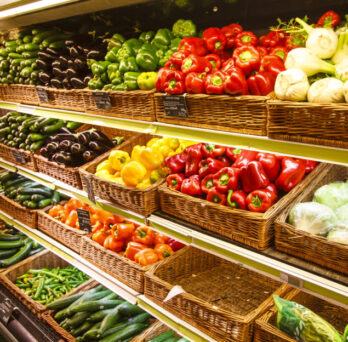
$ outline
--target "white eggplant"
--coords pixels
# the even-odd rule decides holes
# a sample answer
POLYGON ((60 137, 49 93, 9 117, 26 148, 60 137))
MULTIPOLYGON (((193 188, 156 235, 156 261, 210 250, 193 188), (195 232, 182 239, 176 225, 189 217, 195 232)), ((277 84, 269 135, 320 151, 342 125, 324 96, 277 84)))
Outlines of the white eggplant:
POLYGON ((343 82, 335 78, 324 78, 313 83, 310 87, 307 94, 308 98, 308 102, 319 103, 340 103, 345 102, 343 90, 343 82))

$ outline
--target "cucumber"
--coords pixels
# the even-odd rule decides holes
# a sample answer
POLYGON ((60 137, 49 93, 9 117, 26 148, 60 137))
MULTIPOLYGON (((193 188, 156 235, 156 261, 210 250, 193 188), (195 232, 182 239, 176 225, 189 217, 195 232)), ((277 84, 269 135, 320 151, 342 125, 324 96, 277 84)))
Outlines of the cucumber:
POLYGON ((113 309, 105 309, 96 312, 90 315, 87 319, 87 321, 94 322, 98 322, 102 321, 105 316, 111 312, 112 312, 113 309))
POLYGON ((44 208, 52 204, 52 200, 50 198, 48 199, 44 199, 40 201, 39 200, 38 207, 40 208, 44 208))
POLYGON ((129 316, 134 316, 138 314, 144 313, 144 310, 139 307, 140 306, 134 305, 128 302, 124 302, 124 303, 118 306, 120 314, 124 316, 131 317, 129 316))
POLYGON ((33 201, 29 201, 27 205, 26 206, 27 208, 32 209, 37 209, 38 207, 38 203, 33 201))
POLYGON ((38 140, 43 140, 46 136, 42 134, 38 133, 30 133, 28 137, 31 142, 40 141, 38 140))
POLYGON ((57 33, 59 34, 54 34, 49 36, 46 38, 41 42, 41 46, 43 49, 49 47, 50 44, 57 41, 65 40, 69 38, 69 35, 62 33, 57 33))
POLYGON ((16 176, 16 174, 12 172, 8 171, 3 172, 0 176, 0 182, 3 183, 15 178, 16 176))
POLYGON ((23 239, 19 239, 21 240, 13 241, 0 241, 0 249, 9 249, 16 248, 24 246, 25 242, 23 239))
POLYGON ((32 241, 30 241, 15 254, 7 259, 1 263, 1 266, 6 267, 10 266, 18 262, 27 257, 31 249, 32 245, 32 241))
POLYGON ((80 304, 71 309, 72 313, 88 311, 88 312, 92 312, 109 308, 112 308, 124 302, 123 300, 113 300, 101 299, 99 300, 91 301, 83 303, 80 304))
POLYGON ((17 191, 21 194, 27 194, 31 195, 38 194, 45 196, 47 198, 52 196, 52 190, 48 188, 43 189, 41 188, 31 188, 27 187, 27 188, 20 189, 17 191))
POLYGON ((134 323, 127 326, 123 329, 116 332, 100 340, 99 342, 114 342, 121 341, 130 337, 138 334, 148 327, 148 324, 136 323, 134 323))
POLYGON ((77 328, 72 331, 69 332, 75 337, 81 336, 83 334, 87 331, 90 330, 93 325, 93 323, 89 321, 87 321, 85 322, 77 328))
POLYGON ((33 142, 30 146, 30 151, 35 152, 39 150, 43 145, 44 144, 44 140, 41 140, 33 142))
POLYGON ((131 324, 131 323, 127 321, 123 321, 119 323, 118 323, 113 327, 109 329, 102 334, 101 334, 100 338, 103 338, 123 329, 131 324))
POLYGON ((88 341, 98 339, 100 335, 99 327, 100 327, 101 322, 98 322, 92 326, 90 330, 89 330, 83 335, 82 340, 83 341, 88 341))
POLYGON ((72 328, 78 327, 80 325, 90 316, 90 312, 77 312, 77 313, 67 320, 66 323, 67 327, 72 328))
POLYGON ((147 323, 149 318, 152 316, 149 313, 145 312, 140 314, 139 314, 129 319, 128 321, 132 323, 147 323))
POLYGON ((52 30, 46 30, 48 31, 44 31, 34 36, 32 42, 36 44, 40 44, 44 39, 48 37, 56 34, 56 31, 52 30))
POLYGON ((43 133, 46 134, 51 134, 57 131, 64 126, 64 121, 62 120, 58 120, 55 124, 47 126, 46 125, 43 129, 43 133))
POLYGON ((119 311, 118 306, 116 306, 116 307, 112 309, 110 313, 107 314, 101 322, 100 331, 101 334, 105 332, 105 331, 109 329, 113 326, 121 319, 121 315, 119 311))
POLYGON ((19 248, 12 248, 8 249, 0 250, 0 259, 2 259, 10 257, 16 253, 17 253, 18 249, 19 248))
MULTIPOLYGON (((21 54, 24 59, 32 59, 37 57, 38 53, 38 51, 23 51, 22 54, 21 54)), ((30 63, 28 62, 30 66, 33 62, 32 60, 30 63)))
POLYGON ((31 196, 29 195, 21 195, 24 196, 28 196, 29 198, 25 198, 25 199, 29 199, 30 198, 33 201, 38 202, 42 200, 44 200, 47 198, 44 196, 39 194, 35 194, 31 196))
POLYGON ((177 342, 189 342, 189 340, 183 337, 179 339, 178 338, 177 342))
POLYGON ((56 204, 60 202, 60 196, 59 192, 55 191, 54 190, 53 195, 51 199, 53 204, 56 204))
POLYGON ((18 185, 19 184, 24 182, 22 181, 27 181, 29 180, 24 177, 20 176, 15 179, 11 179, 5 182, 4 186, 5 188, 18 185))
POLYGON ((16 241, 20 239, 21 238, 17 235, 5 234, 7 233, 0 232, 0 241, 16 241))
POLYGON ((62 298, 58 299, 48 304, 46 307, 47 310, 56 310, 64 308, 68 306, 78 299, 82 297, 85 293, 86 292, 81 292, 64 298, 62 298))

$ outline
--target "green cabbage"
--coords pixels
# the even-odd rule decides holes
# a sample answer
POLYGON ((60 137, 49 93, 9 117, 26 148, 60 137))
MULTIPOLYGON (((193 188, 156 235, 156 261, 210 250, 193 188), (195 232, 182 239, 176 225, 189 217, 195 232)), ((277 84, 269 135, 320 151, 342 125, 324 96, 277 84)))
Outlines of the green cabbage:
POLYGON ((297 341, 308 342, 345 342, 340 335, 332 325, 327 322, 322 318, 307 308, 295 302, 285 300, 274 294, 273 298, 278 311, 277 320, 278 328, 285 333, 296 339, 297 341))
POLYGON ((344 222, 348 224, 348 203, 340 207, 336 210, 336 216, 338 221, 344 222))
POLYGON ((320 203, 329 207, 335 211, 340 207, 348 203, 348 183, 339 182, 335 182, 330 184, 324 185, 315 191, 313 201, 320 203))
POLYGON ((339 227, 336 228, 336 227, 330 231, 327 237, 328 239, 334 242, 340 242, 338 243, 348 244, 348 226, 345 226, 346 229, 343 229, 339 227))
POLYGON ((319 203, 313 202, 303 202, 295 205, 290 212, 289 217, 289 223, 295 227, 296 229, 303 230, 312 234, 326 236, 329 230, 333 228, 336 222, 336 217, 334 212, 328 207, 319 203))

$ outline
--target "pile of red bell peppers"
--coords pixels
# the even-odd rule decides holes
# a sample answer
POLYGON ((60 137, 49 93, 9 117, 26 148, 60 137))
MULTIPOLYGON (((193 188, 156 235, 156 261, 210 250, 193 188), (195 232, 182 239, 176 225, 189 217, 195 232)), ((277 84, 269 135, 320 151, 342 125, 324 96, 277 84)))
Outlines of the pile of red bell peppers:
POLYGON ((178 50, 174 52, 164 67, 159 70, 156 86, 157 91, 173 94, 193 93, 244 95, 248 94, 257 95, 266 95, 273 91, 275 80, 279 72, 285 70, 284 61, 289 50, 305 45, 305 38, 301 39, 298 35, 292 36, 279 29, 272 30, 266 35, 259 37, 249 31, 244 31, 241 25, 233 23, 222 28, 212 27, 205 30, 201 38, 195 37, 187 37, 182 39, 178 50))
POLYGON ((170 170, 170 174, 167 178, 167 184, 169 188, 180 191, 185 194, 205 199, 214 203, 234 208, 256 212, 265 212, 283 195, 292 189, 310 172, 317 166, 317 162, 313 161, 293 158, 249 150, 245 150, 205 143, 200 143, 187 147, 182 153, 166 158, 166 165, 170 170))

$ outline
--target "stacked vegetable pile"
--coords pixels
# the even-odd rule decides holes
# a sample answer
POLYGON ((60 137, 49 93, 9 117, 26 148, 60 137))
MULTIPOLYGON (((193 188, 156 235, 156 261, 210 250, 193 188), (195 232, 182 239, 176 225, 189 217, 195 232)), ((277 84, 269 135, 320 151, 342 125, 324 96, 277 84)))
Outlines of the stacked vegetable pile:
POLYGON ((6 223, 4 230, 0 230, 0 267, 5 268, 13 265, 23 260, 27 257, 35 254, 44 250, 44 247, 41 247, 37 242, 32 240, 25 235, 6 223))
POLYGON ((142 310, 139 306, 131 304, 109 290, 100 285, 93 289, 63 298, 55 301, 47 305, 47 309, 56 311, 54 315, 54 319, 59 322, 59 325, 75 337, 77 341, 98 341, 102 342, 123 341, 129 341, 148 327, 151 316, 142 310))
POLYGON ((13 200, 26 208, 31 209, 43 208, 50 205, 55 203, 59 203, 61 199, 66 198, 64 195, 56 191, 50 189, 25 177, 13 172, 7 171, 0 175, 0 182, 3 187, 5 196, 13 200))
POLYGON ((168 137, 166 138, 154 138, 149 141, 146 146, 136 145, 133 149, 130 157, 127 152, 119 150, 111 152, 107 160, 105 160, 96 167, 96 175, 103 179, 110 180, 123 185, 143 189, 148 187, 156 182, 167 174, 167 171, 164 167, 164 158, 182 152, 185 147, 193 143, 191 142, 168 137))
MULTIPOLYGON (((277 78, 275 86, 275 94, 280 100, 299 101, 309 100, 307 102, 322 103, 337 103, 348 102, 348 33, 346 28, 340 29, 338 26, 340 22, 340 18, 338 14, 330 10, 320 18, 315 28, 309 25, 304 21, 296 17, 296 21, 300 26, 295 27, 299 35, 306 35, 305 42, 305 47, 295 49, 289 52, 285 62, 286 71, 281 72, 277 78)), ((293 26, 290 30, 294 30, 293 26)))
POLYGON ((62 120, 58 119, 33 116, 16 112, 9 112, 0 119, 0 142, 8 146, 21 149, 28 150, 35 152, 41 148, 49 136, 55 135, 61 131, 64 132, 77 129, 82 124, 74 122, 65 122, 62 120))
POLYGON ((94 77, 88 84, 89 88, 94 89, 114 90, 118 91, 142 89, 143 90, 149 90, 154 89, 157 77, 156 70, 165 64, 174 51, 178 49, 181 37, 196 36, 196 28, 192 21, 179 19, 173 26, 172 30, 165 28, 161 28, 155 33, 154 31, 142 32, 138 38, 132 38, 127 40, 120 34, 116 33, 109 39, 108 50, 104 61, 89 60, 94 77))
POLYGON ((166 164, 170 170, 170 174, 167 178, 167 184, 169 188, 180 191, 185 194, 205 199, 214 203, 234 208, 256 212, 265 212, 284 194, 292 189, 310 172, 317 166, 315 161, 297 159, 249 150, 243 150, 206 143, 199 143, 188 147, 181 153, 170 157, 165 160, 166 164))
POLYGON ((320 187, 314 194, 312 202, 304 202, 296 204, 292 209, 289 216, 289 223, 293 225, 296 229, 302 230, 312 234, 327 237, 328 240, 345 244, 348 244, 348 181, 344 182, 336 182, 320 187))
POLYGON ((80 166, 94 159, 99 155, 116 146, 122 143, 124 139, 123 137, 115 137, 110 139, 102 132, 93 128, 75 134, 69 131, 64 132, 51 137, 47 140, 49 141, 45 146, 40 149, 40 154, 49 160, 69 166, 80 166))
POLYGON ((40 304, 46 305, 69 292, 76 287, 87 281, 90 278, 73 266, 68 266, 64 268, 57 267, 55 268, 30 269, 22 275, 16 278, 15 285, 22 290, 29 296, 40 304))

